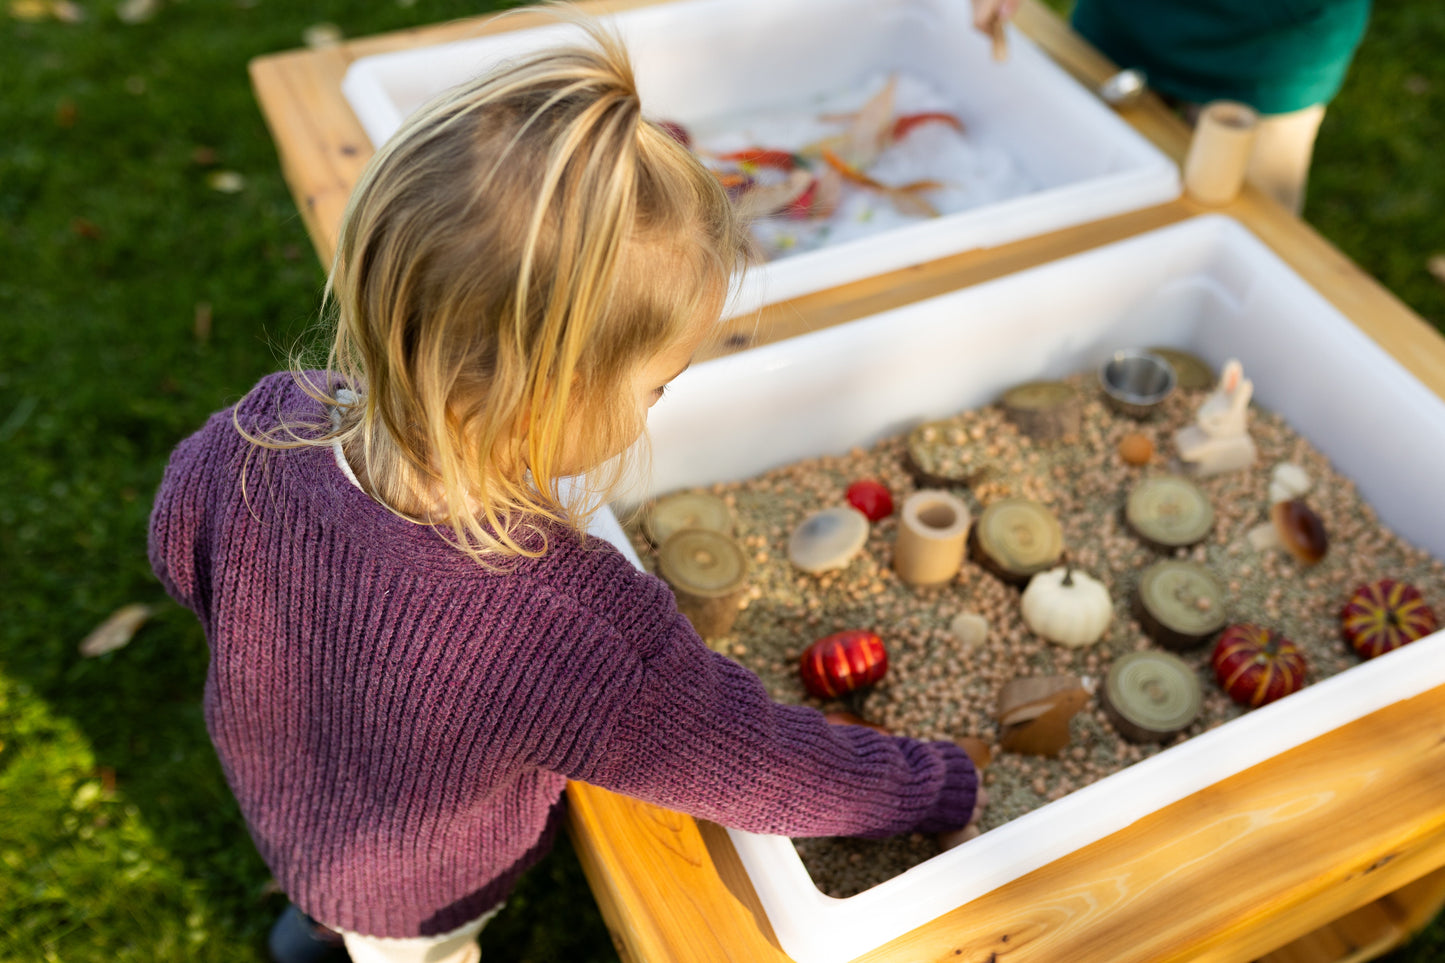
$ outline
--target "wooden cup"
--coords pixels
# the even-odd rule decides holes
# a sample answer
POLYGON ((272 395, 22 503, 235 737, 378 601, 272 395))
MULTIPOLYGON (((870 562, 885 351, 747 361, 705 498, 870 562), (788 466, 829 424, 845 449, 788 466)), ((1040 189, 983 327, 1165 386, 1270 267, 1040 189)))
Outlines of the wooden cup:
POLYGON ((1245 104, 1232 101, 1215 101, 1206 105, 1199 114, 1184 166, 1183 182, 1186 193, 1200 203, 1217 206, 1229 203, 1238 193, 1244 181, 1255 139, 1259 116, 1254 109, 1245 104))
POLYGON ((905 582, 918 587, 937 585, 948 581, 957 573, 963 561, 971 518, 967 506, 954 495, 942 490, 924 490, 913 493, 903 504, 893 555, 893 567, 905 582))

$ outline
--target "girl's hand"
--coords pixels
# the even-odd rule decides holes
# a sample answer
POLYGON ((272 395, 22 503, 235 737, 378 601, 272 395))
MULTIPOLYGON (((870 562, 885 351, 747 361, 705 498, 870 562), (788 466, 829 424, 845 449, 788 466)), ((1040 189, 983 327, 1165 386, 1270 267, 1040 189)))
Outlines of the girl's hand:
POLYGON ((967 824, 960 829, 937 834, 936 838, 945 851, 953 848, 979 835, 982 831, 976 826, 988 799, 987 793, 981 783, 977 789, 975 806, 967 824))

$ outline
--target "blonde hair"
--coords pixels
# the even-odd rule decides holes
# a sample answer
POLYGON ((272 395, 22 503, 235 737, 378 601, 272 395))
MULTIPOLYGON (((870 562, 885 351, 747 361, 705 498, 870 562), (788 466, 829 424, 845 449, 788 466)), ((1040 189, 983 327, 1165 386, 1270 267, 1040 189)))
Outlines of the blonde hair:
POLYGON ((403 517, 449 529, 454 543, 485 567, 546 552, 548 520, 580 531, 615 484, 620 471, 589 472, 588 501, 564 503, 558 488, 566 433, 597 439, 601 450, 618 451, 642 430, 629 382, 636 367, 677 341, 744 264, 747 240, 718 181, 666 131, 643 118, 631 66, 621 40, 579 14, 557 13, 584 29, 592 44, 538 52, 439 96, 412 116, 369 162, 349 200, 324 297, 337 321, 326 367, 337 376, 318 386, 292 359, 298 382, 314 399, 342 410, 339 426, 247 437, 267 449, 340 443, 372 497, 403 517), (342 387, 356 389, 360 400, 346 405, 336 396, 342 387))

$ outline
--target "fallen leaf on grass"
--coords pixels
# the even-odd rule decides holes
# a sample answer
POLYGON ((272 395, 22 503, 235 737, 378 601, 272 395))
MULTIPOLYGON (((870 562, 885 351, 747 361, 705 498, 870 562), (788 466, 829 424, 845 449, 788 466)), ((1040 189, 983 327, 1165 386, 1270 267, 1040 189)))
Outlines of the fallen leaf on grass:
POLYGON ((206 183, 211 189, 223 193, 232 194, 241 192, 245 187, 245 177, 238 172, 227 170, 217 170, 209 174, 206 178, 206 183))
POLYGON ((12 19, 28 22, 36 22, 47 19, 53 19, 66 23, 79 23, 85 19, 85 10, 72 0, 11 0, 8 6, 8 12, 12 19))
POLYGON ((1445 284, 1445 254, 1437 254, 1430 257, 1427 262, 1427 268, 1433 277, 1442 284, 1445 284))
POLYGON ((125 0, 117 9, 117 16, 124 23, 133 25, 149 21, 158 13, 161 5, 160 0, 125 0))
POLYGON ((36 22, 48 18, 51 13, 51 4, 45 0, 11 0, 8 6, 9 15, 14 19, 29 22, 36 22))
POLYGON ((92 240, 99 240, 102 236, 102 231, 95 223, 83 217, 72 217, 70 226, 72 231, 76 236, 92 240))
POLYGON ((325 22, 309 26, 303 32, 303 40, 308 47, 317 49, 337 45, 344 39, 344 35, 340 27, 333 23, 325 22))
POLYGON ((87 658, 98 656, 123 647, 129 643, 137 630, 154 612, 153 606, 141 603, 132 603, 117 610, 91 632, 79 645, 79 653, 87 658))
POLYGON ((211 303, 205 301, 196 303, 194 311, 193 332, 196 341, 200 344, 206 344, 210 340, 213 316, 211 303))

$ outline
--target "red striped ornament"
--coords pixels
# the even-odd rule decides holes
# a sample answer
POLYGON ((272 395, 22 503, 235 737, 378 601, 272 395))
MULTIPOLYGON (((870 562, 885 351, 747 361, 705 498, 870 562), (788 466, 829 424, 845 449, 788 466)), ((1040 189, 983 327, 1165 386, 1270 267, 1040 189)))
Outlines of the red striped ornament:
POLYGON ((1343 635, 1348 643, 1364 658, 1373 658, 1433 633, 1439 626, 1434 612, 1425 602, 1416 586, 1387 578, 1358 587, 1340 614, 1343 635))
POLYGON ((1306 663, 1301 650, 1279 632, 1249 623, 1239 623, 1227 627, 1215 646, 1212 661, 1218 683, 1235 702, 1251 707, 1259 707, 1303 688, 1306 672, 1306 663))
POLYGON ((803 683, 810 694, 821 699, 832 699, 876 683, 885 675, 888 665, 887 651, 880 637, 869 630, 849 630, 824 637, 808 647, 801 657, 800 672, 803 683))

